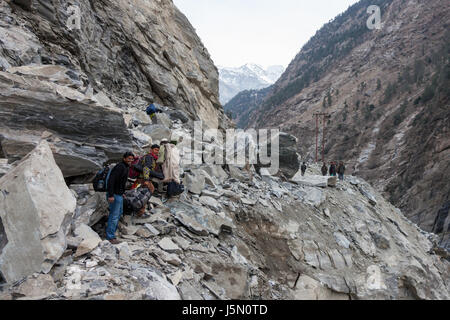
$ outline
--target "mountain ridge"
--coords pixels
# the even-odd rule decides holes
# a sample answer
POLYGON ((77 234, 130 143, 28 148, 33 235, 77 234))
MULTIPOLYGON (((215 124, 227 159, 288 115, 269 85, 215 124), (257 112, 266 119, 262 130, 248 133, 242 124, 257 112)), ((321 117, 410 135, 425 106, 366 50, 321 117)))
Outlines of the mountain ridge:
POLYGON ((238 67, 228 67, 218 66, 219 72, 219 80, 220 102, 224 105, 230 101, 235 95, 244 90, 260 89, 268 87, 276 81, 284 70, 284 67, 280 65, 275 65, 264 68, 258 64, 248 63, 238 67))

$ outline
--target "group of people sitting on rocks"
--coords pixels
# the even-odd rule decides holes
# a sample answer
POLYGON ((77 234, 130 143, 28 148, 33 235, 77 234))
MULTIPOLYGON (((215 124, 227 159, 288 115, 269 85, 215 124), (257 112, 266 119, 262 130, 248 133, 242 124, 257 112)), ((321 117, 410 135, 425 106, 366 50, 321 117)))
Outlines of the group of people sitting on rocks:
POLYGON ((345 166, 343 162, 341 160, 338 165, 337 167, 335 161, 331 161, 329 169, 327 167, 326 163, 324 162, 322 167, 321 170, 323 176, 326 176, 328 172, 330 176, 336 176, 336 174, 338 174, 339 180, 344 180, 345 166))
POLYGON ((110 211, 107 223, 106 232, 106 239, 115 244, 120 243, 115 236, 119 220, 122 214, 135 214, 139 217, 145 217, 148 202, 152 196, 157 193, 162 196, 165 192, 168 197, 175 196, 183 192, 184 188, 180 180, 180 169, 179 165, 180 159, 179 153, 176 147, 177 141, 169 141, 166 139, 162 139, 159 145, 155 144, 151 145, 149 152, 142 156, 137 156, 130 152, 125 153, 121 162, 114 166, 110 171, 106 180, 106 195, 110 211))

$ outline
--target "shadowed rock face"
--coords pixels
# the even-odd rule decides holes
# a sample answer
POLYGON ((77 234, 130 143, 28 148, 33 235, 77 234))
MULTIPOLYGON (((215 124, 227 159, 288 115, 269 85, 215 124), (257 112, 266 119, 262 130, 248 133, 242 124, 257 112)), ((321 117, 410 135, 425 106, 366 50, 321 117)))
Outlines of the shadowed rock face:
POLYGON ((0 218, 0 256, 1 254, 3 249, 6 245, 8 242, 7 236, 5 231, 1 217, 0 218))
MULTIPOLYGON (((3 152, 8 159, 12 161, 20 159, 33 149, 42 137, 46 138, 51 144, 57 162, 62 170, 65 177, 76 176, 95 172, 107 159, 119 159, 124 152, 132 148, 131 138, 120 109, 102 105, 96 98, 87 96, 74 89, 62 85, 50 75, 45 73, 46 70, 38 67, 27 67, 27 69, 19 71, 15 75, 8 72, 0 72, 0 94, 2 98, 0 102, 0 141, 3 152), (23 74, 27 71, 36 73, 34 74, 23 74)), ((63 72, 68 70, 63 67, 59 67, 63 72)))
POLYGON ((440 243, 442 247, 446 248, 449 252, 450 250, 450 214, 449 216, 450 208, 450 202, 448 202, 439 210, 434 223, 432 232, 439 234, 441 234, 441 239, 440 243))

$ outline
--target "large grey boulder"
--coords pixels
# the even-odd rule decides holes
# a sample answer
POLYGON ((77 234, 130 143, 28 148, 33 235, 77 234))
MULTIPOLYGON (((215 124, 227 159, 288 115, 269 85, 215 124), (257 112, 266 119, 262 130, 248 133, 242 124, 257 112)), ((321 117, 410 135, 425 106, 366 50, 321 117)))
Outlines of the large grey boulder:
POLYGON ((325 176, 315 175, 308 175, 302 176, 300 172, 298 172, 295 176, 290 179, 290 181, 294 182, 300 185, 310 186, 315 187, 320 187, 325 188, 328 186, 335 186, 336 184, 336 177, 325 176))
POLYGON ((297 151, 297 138, 289 134, 285 133, 280 133, 279 137, 280 149, 279 162, 280 160, 280 170, 288 179, 297 173, 300 167, 300 163, 297 151))
POLYGON ((178 120, 182 122, 183 123, 187 123, 189 120, 189 118, 187 114, 181 110, 170 110, 169 113, 169 118, 173 121, 178 120))
POLYGON ((0 261, 0 272, 6 282, 13 282, 33 273, 42 271, 47 273, 63 253, 66 248, 65 236, 70 228, 70 223, 76 207, 76 199, 66 185, 61 171, 56 164, 49 146, 47 142, 43 141, 12 170, 0 179, 0 261))
POLYGON ((201 166, 201 170, 202 168, 209 176, 214 178, 217 179, 218 183, 221 184, 228 178, 228 176, 227 172, 223 169, 221 165, 207 164, 201 166))
POLYGON ((230 177, 238 180, 242 182, 250 181, 249 180, 249 175, 238 167, 234 165, 228 165, 229 173, 230 173, 230 177))
POLYGON ((145 114, 147 113, 143 111, 137 111, 132 114, 132 123, 134 126, 143 125, 143 126, 151 124, 152 122, 149 116, 149 115, 145 114))
POLYGON ((96 248, 102 241, 98 234, 94 231, 88 226, 84 224, 79 225, 74 231, 75 236, 82 239, 81 243, 79 244, 75 253, 75 257, 78 257, 90 252, 96 248))
POLYGON ((100 101, 94 96, 87 95, 66 85, 62 85, 60 81, 67 82, 69 77, 62 77, 71 71, 60 66, 57 71, 44 68, 40 66, 30 66, 25 69, 11 68, 16 73, 0 72, 0 94, 2 98, 0 102, 0 141, 3 152, 9 160, 21 159, 37 145, 42 138, 46 139, 50 144, 55 155, 55 159, 65 177, 79 176, 92 173, 99 169, 107 159, 119 160, 124 151, 131 150, 132 144, 131 137, 126 126, 122 112, 118 109, 100 101))
MULTIPOLYGON (((301 165, 299 160, 299 156, 297 152, 297 138, 289 134, 281 132, 277 135, 271 136, 269 140, 260 139, 259 144, 260 148, 263 145, 267 145, 267 156, 271 159, 278 159, 279 163, 278 171, 269 170, 270 175, 275 175, 280 173, 284 175, 288 179, 292 178, 299 170, 301 165), (272 155, 272 144, 274 144, 275 153, 272 155), (275 146, 278 141, 278 148, 275 146)), ((260 154, 258 154, 258 164, 255 165, 257 171, 263 168, 267 168, 273 166, 273 163, 269 164, 261 164, 261 156, 262 154, 260 149, 260 154)))
POLYGON ((189 192, 196 194, 201 194, 203 189, 205 188, 205 176, 200 174, 192 174, 186 173, 183 182, 189 192))
POLYGON ((171 135, 171 130, 166 126, 162 124, 154 124, 146 126, 142 129, 144 133, 151 137, 154 142, 156 143, 160 143, 160 142, 163 138, 168 139, 170 139, 171 135))
POLYGON ((57 288, 52 277, 47 274, 39 274, 34 276, 29 277, 22 283, 16 288, 14 288, 13 292, 14 296, 18 297, 23 299, 30 300, 44 299, 57 292, 57 288))
MULTIPOLYGON (((153 123, 163 125, 167 127, 167 128, 171 128, 172 126, 172 122, 168 115, 164 113, 156 113, 153 119, 153 123)), ((167 138, 168 139, 171 137, 167 138)))
POLYGON ((178 221, 191 232, 195 234, 204 236, 208 234, 219 235, 223 226, 227 226, 231 229, 235 228, 233 221, 205 207, 197 206, 189 203, 181 202, 170 202, 168 205, 174 218, 178 221))
POLYGON ((148 281, 149 279, 149 284, 142 296, 142 300, 182 300, 175 286, 169 282, 155 271, 148 271, 147 275, 148 281))

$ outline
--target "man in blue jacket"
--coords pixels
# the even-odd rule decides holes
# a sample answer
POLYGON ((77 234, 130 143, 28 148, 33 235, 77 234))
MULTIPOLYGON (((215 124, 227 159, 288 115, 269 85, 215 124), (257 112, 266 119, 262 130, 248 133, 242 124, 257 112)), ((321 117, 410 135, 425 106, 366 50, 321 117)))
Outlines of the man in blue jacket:
POLYGON ((126 152, 123 156, 123 160, 113 168, 107 182, 107 199, 109 203, 109 212, 110 210, 106 231, 106 239, 110 241, 113 244, 121 243, 115 237, 115 233, 117 229, 119 220, 123 212, 123 196, 125 192, 125 188, 128 177, 129 169, 134 159, 134 155, 130 152, 126 152))
POLYGON ((156 105, 152 103, 146 108, 146 112, 149 116, 153 124, 154 122, 155 124, 154 117, 156 114, 157 113, 162 113, 163 111, 155 106, 156 105))

